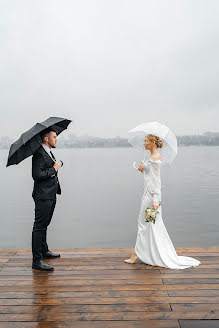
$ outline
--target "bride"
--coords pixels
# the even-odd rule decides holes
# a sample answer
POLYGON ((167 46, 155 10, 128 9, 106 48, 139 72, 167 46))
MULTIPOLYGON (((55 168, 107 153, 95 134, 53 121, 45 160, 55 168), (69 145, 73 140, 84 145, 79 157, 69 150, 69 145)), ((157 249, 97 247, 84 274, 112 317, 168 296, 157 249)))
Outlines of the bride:
POLYGON ((144 140, 144 145, 145 149, 150 151, 150 156, 148 160, 143 160, 138 166, 138 170, 144 175, 144 187, 138 219, 138 229, 135 248, 130 258, 124 261, 127 263, 134 263, 138 258, 146 264, 174 269, 184 269, 193 266, 193 267, 198 266, 201 262, 191 257, 182 256, 178 256, 171 241, 162 219, 162 205, 158 205, 161 200, 161 186, 160 171, 162 160, 161 156, 157 148, 162 148, 163 142, 159 137, 153 134, 148 134, 144 140), (159 211, 154 222, 145 222, 145 209, 149 207, 159 211))

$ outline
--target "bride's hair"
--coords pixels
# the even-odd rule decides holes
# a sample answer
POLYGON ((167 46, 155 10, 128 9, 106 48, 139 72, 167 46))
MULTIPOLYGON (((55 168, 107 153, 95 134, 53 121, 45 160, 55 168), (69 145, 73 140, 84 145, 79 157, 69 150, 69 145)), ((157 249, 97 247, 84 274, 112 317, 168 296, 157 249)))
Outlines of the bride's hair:
POLYGON ((157 148, 162 148, 163 146, 163 141, 157 136, 152 134, 148 134, 147 137, 153 144, 154 141, 157 148))

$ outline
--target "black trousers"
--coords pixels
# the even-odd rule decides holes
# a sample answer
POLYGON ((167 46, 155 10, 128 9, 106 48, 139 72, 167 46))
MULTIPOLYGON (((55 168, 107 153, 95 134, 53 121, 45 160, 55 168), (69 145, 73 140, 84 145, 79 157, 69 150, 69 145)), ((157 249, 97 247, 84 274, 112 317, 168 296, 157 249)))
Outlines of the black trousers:
POLYGON ((47 228, 51 221, 55 207, 56 203, 56 198, 54 199, 34 199, 35 205, 35 218, 33 226, 32 235, 32 246, 33 262, 36 262, 42 259, 43 259, 42 254, 46 253, 49 250, 47 242, 47 228))

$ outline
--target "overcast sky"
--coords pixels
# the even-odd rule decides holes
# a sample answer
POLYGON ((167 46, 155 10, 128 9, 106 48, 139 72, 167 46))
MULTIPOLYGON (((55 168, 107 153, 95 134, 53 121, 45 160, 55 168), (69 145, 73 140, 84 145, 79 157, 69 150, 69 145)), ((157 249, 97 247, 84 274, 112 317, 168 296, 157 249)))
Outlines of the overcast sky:
POLYGON ((60 116, 75 120, 69 129, 68 133, 84 134, 107 137, 119 135, 127 137, 127 131, 141 123, 149 121, 156 121, 166 124, 176 135, 200 133, 207 131, 219 131, 219 0, 213 0, 58 0, 0 0, 0 111, 1 115, 0 126, 0 135, 8 135, 13 138, 19 137, 21 132, 29 128, 36 122, 41 121, 50 116, 60 116))

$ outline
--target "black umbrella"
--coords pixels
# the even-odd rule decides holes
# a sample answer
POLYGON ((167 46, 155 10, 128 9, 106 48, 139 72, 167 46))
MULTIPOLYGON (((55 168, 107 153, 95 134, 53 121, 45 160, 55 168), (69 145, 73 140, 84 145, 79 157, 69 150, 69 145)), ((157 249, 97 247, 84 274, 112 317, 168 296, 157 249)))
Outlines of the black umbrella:
POLYGON ((36 124, 30 129, 22 134, 19 139, 12 144, 10 148, 6 167, 15 164, 19 164, 23 160, 28 157, 34 154, 36 150, 41 146, 42 140, 40 134, 42 131, 48 128, 53 128, 57 131, 57 135, 67 128, 71 121, 67 119, 56 117, 51 117, 46 120, 42 122, 36 124))

